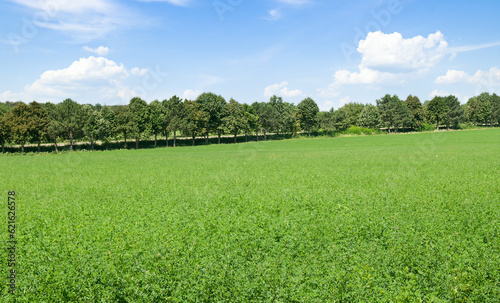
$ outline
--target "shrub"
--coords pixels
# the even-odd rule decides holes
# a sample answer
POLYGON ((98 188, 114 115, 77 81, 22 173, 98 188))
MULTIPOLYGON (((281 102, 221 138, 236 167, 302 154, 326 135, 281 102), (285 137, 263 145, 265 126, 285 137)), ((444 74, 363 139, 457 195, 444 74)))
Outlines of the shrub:
POLYGON ((367 135, 380 134, 380 132, 379 130, 361 127, 356 126, 352 126, 343 132, 341 132, 345 134, 358 135, 367 135))
POLYGON ((430 131, 434 131, 436 129, 433 125, 426 123, 424 123, 416 130, 420 132, 430 131))
POLYGON ((469 122, 465 123, 460 123, 458 128, 461 129, 475 129, 478 127, 473 124, 469 122))

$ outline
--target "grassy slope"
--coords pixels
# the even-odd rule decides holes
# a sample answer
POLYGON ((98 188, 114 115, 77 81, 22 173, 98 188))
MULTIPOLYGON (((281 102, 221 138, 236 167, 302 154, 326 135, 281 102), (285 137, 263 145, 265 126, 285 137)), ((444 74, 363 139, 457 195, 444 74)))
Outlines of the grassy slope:
POLYGON ((493 301, 500 296, 500 171, 500 130, 454 132, 326 139, 312 139, 187 148, 0 157, 2 193, 6 199, 8 189, 16 189, 18 199, 18 302, 82 300, 131 301, 150 302, 169 298, 173 301, 305 301, 360 300, 377 301, 416 299, 493 301))

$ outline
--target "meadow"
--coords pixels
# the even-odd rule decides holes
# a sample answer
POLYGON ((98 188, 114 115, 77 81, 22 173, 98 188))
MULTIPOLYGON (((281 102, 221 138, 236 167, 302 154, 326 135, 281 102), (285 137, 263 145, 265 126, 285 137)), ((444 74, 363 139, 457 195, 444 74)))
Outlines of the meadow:
MULTIPOLYGON (((5 202, 2 213, 2 239, 7 240, 7 192, 16 190, 16 295, 9 294, 7 285, 8 267, 2 260, 2 302, 77 302, 447 302, 499 302, 500 291, 500 129, 482 130, 308 139, 172 148, 0 156, 0 195, 5 202)), ((8 258, 5 248, 1 256, 4 261, 8 258)))

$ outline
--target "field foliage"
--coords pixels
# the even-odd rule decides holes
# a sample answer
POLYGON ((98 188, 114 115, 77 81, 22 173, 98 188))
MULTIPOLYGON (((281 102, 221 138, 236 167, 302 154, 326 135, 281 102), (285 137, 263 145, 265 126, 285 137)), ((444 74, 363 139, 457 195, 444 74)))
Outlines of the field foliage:
MULTIPOLYGON (((496 302, 500 296, 500 130, 477 130, 432 133, 296 140, 162 149, 30 155, 0 156, 2 196, 7 201, 7 190, 16 190, 18 199, 17 218, 17 302, 352 302, 357 301, 496 302)), ((14 297, 8 294, 4 281, 1 302, 14 302, 14 297)), ((2 218, 3 239, 7 239, 6 202, 2 218)), ((3 261, 2 276, 7 276, 7 264, 3 261)), ((2 260, 7 260, 7 253, 2 249, 2 260)))

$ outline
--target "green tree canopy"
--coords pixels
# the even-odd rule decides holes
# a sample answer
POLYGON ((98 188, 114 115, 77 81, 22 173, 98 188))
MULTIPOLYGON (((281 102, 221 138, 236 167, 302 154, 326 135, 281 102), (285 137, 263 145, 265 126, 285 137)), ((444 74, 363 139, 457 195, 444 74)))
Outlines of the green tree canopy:
POLYGON ((224 129, 226 132, 234 135, 234 143, 236 143, 237 135, 241 130, 245 128, 248 123, 245 117, 243 110, 242 105, 235 100, 231 98, 229 102, 224 107, 224 112, 222 120, 224 129))
POLYGON ((210 92, 206 93, 202 93, 195 101, 200 104, 200 109, 207 113, 209 126, 207 130, 207 137, 209 132, 218 133, 218 143, 220 144, 221 135, 224 129, 222 120, 224 116, 222 115, 224 114, 223 109, 226 103, 225 99, 221 96, 210 92))
POLYGON ((81 137, 83 133, 83 124, 84 124, 81 105, 71 99, 67 99, 57 105, 57 113, 56 118, 59 123, 60 131, 61 135, 66 139, 70 139, 70 149, 73 150, 73 140, 81 137))
POLYGON ((138 144, 140 139, 144 134, 147 129, 147 126, 149 122, 148 107, 146 101, 145 101, 138 97, 135 97, 130 100, 128 107, 128 111, 130 116, 131 128, 131 133, 135 138, 136 144, 135 148, 138 149, 138 144))
POLYGON ((308 131, 308 136, 310 136, 311 128, 317 125, 317 118, 319 112, 319 108, 315 101, 310 98, 306 98, 299 103, 297 107, 298 114, 298 118, 302 127, 308 131))
POLYGON ((371 104, 367 104, 363 109, 361 112, 359 119, 359 126, 375 129, 380 125, 380 115, 378 110, 377 107, 371 104))

